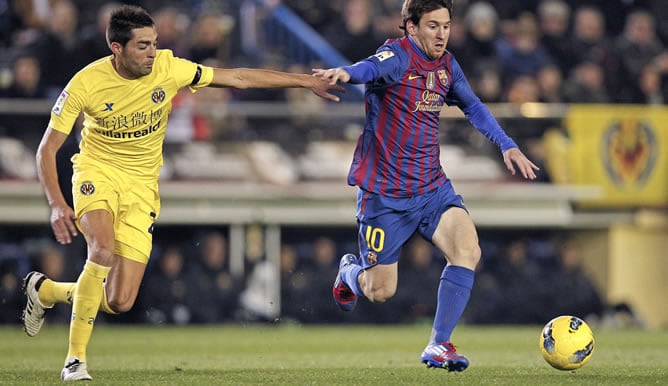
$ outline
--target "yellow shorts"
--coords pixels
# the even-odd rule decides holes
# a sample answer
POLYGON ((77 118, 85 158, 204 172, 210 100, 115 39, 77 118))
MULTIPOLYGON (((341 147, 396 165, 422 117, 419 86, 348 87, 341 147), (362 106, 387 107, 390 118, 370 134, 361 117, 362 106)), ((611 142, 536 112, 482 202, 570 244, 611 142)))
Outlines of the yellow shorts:
MULTIPOLYGON (((160 209, 160 203, 157 180, 149 180, 140 179, 112 167, 77 155, 73 158, 74 168, 72 183, 74 210, 79 220, 87 212, 100 209, 106 210, 112 215, 115 235, 115 254, 144 264, 148 263, 152 247, 152 238, 153 226, 159 215, 160 209)), ((77 219, 77 227, 81 229, 80 223, 77 219)))

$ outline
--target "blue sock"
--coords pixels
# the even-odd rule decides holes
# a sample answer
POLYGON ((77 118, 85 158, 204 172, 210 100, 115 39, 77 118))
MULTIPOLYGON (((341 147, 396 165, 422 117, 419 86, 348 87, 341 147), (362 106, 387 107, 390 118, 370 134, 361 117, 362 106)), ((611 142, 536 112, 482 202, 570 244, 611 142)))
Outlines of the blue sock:
POLYGON ((353 263, 343 269, 341 272, 342 281, 358 296, 363 296, 363 292, 359 286, 358 277, 363 270, 361 266, 353 263))
POLYGON ((442 274, 438 291, 436 315, 435 316, 430 344, 450 341, 451 334, 461 317, 469 299, 474 280, 474 270, 459 266, 447 265, 444 269, 442 274))

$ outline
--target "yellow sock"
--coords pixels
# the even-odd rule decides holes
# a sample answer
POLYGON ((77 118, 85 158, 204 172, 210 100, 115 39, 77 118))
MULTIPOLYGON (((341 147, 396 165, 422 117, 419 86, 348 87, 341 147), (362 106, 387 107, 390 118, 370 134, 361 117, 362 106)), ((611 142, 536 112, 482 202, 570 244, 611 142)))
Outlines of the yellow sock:
POLYGON ((58 303, 65 303, 72 304, 72 297, 74 292, 75 282, 56 282, 49 279, 45 279, 39 288, 38 294, 40 303, 45 307, 49 308, 58 303))
POLYGON ((75 355, 82 362, 86 362, 86 349, 91 337, 95 319, 98 311, 103 294, 103 282, 110 270, 110 267, 105 267, 89 261, 87 261, 77 282, 74 293, 73 301, 72 318, 70 325, 69 347, 67 359, 75 355))
POLYGON ((106 289, 103 284, 103 294, 100 305, 100 310, 108 314, 109 314, 115 315, 119 313, 115 311, 109 306, 107 298, 106 289))
MULTIPOLYGON (((76 286, 76 282, 56 282, 49 279, 45 279, 40 286, 38 293, 40 303, 46 308, 50 308, 57 303, 61 303, 72 304, 75 286, 76 286)), ((106 290, 105 290, 101 299, 100 306, 100 310, 108 314, 119 314, 109 307, 107 299, 106 290)))

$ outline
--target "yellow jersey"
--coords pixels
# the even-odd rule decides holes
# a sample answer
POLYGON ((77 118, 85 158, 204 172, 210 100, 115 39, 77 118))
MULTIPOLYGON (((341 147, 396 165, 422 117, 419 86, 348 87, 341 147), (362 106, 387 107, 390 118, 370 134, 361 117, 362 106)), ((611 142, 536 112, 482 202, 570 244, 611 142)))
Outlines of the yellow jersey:
POLYGON ((79 157, 89 158, 122 170, 137 177, 158 178, 163 161, 162 151, 168 117, 172 107, 172 100, 180 89, 188 86, 193 92, 197 89, 209 85, 213 77, 213 69, 173 56, 172 50, 157 50, 152 72, 145 76, 131 80, 121 77, 113 67, 112 55, 93 62, 75 74, 58 98, 51 112, 49 127, 65 134, 70 133, 79 114, 83 112, 84 119, 81 137, 79 157))

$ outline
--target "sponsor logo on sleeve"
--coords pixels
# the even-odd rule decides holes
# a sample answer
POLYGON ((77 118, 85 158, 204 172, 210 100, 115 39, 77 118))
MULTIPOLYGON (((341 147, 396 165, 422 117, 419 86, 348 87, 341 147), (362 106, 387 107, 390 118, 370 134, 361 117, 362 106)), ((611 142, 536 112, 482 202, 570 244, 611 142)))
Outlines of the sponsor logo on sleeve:
POLYGON ((391 51, 383 51, 374 55, 380 62, 381 60, 381 62, 394 56, 394 53, 391 51))
POLYGON ((60 116, 64 106, 69 96, 69 95, 64 89, 60 94, 52 109, 52 112, 57 115, 60 116))

